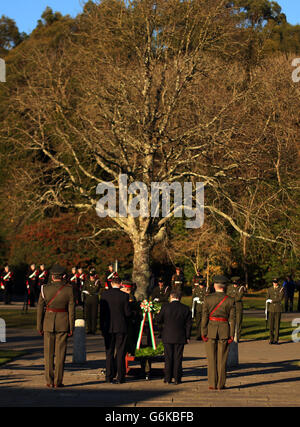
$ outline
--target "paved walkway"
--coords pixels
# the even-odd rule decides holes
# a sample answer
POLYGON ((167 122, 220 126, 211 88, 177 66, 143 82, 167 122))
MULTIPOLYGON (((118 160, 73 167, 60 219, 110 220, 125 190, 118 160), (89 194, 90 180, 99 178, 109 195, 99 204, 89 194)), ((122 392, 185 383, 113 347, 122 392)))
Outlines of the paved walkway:
MULTIPOLYGON (((126 383, 121 385, 112 385, 104 383, 104 377, 100 370, 105 366, 104 344, 101 335, 87 336, 87 362, 81 366, 75 366, 72 362, 72 352, 73 338, 69 340, 64 381, 66 388, 57 390, 45 388, 43 369, 43 339, 31 330, 16 330, 8 329, 7 343, 0 343, 0 349, 29 350, 30 353, 0 368, 0 406, 60 406, 141 407, 156 407, 243 406, 300 406, 300 343, 282 342, 277 346, 269 345, 267 341, 242 341, 239 345, 239 367, 228 372, 227 390, 219 391, 208 391, 206 358, 204 343, 193 340, 185 347, 184 360, 184 382, 178 386, 164 384, 161 376, 163 363, 153 363, 153 377, 149 382, 130 374, 126 383)), ((132 363, 132 374, 139 371, 138 364, 132 363)))

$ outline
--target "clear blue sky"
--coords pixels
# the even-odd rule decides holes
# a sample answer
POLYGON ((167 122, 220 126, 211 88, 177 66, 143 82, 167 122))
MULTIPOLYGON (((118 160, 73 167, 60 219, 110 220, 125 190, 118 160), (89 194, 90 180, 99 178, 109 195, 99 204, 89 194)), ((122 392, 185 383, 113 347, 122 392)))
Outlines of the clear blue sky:
MULTIPOLYGON (((29 33, 36 27, 37 21, 47 6, 51 7, 54 11, 58 11, 65 15, 66 14, 70 14, 71 16, 75 16, 82 11, 85 0, 0 0, 0 16, 5 15, 15 20, 20 30, 29 33)), ((287 16, 288 21, 292 24, 300 24, 300 0, 277 0, 283 11, 287 16)))

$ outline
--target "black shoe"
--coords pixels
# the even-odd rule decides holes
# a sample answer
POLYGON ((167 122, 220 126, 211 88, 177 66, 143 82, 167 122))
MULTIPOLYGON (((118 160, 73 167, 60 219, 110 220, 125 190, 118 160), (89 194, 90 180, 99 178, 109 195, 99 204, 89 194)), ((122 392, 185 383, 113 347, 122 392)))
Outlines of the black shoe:
POLYGON ((178 385, 182 383, 182 381, 180 380, 175 380, 174 385, 178 385))
POLYGON ((172 380, 164 379, 163 382, 166 383, 171 384, 172 382, 172 380))
POLYGON ((114 384, 114 383, 113 379, 106 378, 105 382, 107 383, 114 384))
POLYGON ((125 383, 125 379, 117 379, 115 382, 115 384, 121 384, 125 383))

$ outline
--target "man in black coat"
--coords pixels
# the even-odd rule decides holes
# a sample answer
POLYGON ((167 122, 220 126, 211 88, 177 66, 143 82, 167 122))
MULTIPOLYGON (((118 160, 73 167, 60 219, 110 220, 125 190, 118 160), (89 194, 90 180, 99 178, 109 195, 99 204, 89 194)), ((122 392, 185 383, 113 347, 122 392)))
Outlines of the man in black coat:
POLYGON ((100 301, 100 329, 104 337, 106 352, 106 382, 112 383, 116 373, 115 368, 116 364, 117 376, 117 383, 123 383, 125 380, 125 356, 127 333, 127 318, 131 316, 131 311, 129 303, 129 295, 120 290, 121 281, 117 276, 111 283, 111 288, 103 292, 100 301))
POLYGON ((189 342, 192 325, 192 317, 190 309, 185 305, 180 302, 181 292, 172 290, 170 296, 170 303, 163 306, 156 320, 163 325, 162 334, 162 340, 164 345, 165 361, 165 372, 164 383, 171 383, 173 376, 176 385, 181 383, 182 373, 182 365, 184 345, 189 342))

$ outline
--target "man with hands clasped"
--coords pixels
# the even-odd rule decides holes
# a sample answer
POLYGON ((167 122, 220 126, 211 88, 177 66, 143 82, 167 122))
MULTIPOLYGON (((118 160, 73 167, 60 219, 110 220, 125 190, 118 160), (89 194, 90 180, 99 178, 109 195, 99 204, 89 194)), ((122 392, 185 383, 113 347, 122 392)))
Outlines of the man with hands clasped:
POLYGON ((55 265, 52 269, 50 274, 51 280, 49 284, 41 289, 37 309, 37 330, 44 339, 45 378, 47 387, 55 387, 53 388, 63 387, 63 382, 64 367, 67 345, 67 340, 73 333, 75 322, 75 306, 74 302, 73 289, 70 284, 66 284, 63 278, 65 271, 61 266, 55 265), (54 366, 54 357, 55 359, 55 369, 54 366))
POLYGON ((269 317, 270 339, 269 344, 278 344, 279 336, 280 324, 282 308, 282 301, 284 297, 284 288, 280 286, 277 279, 273 279, 272 284, 274 285, 267 289, 267 297, 266 304, 268 308, 269 313, 269 317))
POLYGON ((228 355, 229 345, 233 340, 235 329, 235 319, 236 315, 235 306, 235 302, 233 298, 227 295, 225 291, 228 280, 225 276, 220 275, 214 277, 214 285, 215 293, 206 296, 203 306, 201 327, 202 333, 202 338, 206 345, 208 364, 208 375, 209 389, 213 390, 218 389, 220 390, 225 388, 226 376, 226 366, 228 355))

